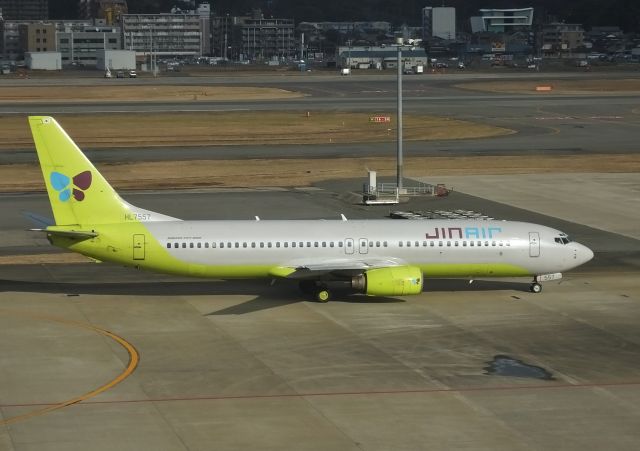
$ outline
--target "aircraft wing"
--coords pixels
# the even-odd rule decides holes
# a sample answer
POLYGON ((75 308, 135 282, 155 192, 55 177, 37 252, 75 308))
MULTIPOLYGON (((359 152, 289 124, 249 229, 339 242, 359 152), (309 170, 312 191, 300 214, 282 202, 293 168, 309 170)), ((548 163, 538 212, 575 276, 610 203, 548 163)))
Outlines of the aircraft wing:
POLYGON ((361 274, 366 271, 371 269, 407 265, 403 260, 392 258, 369 258, 362 256, 361 258, 351 259, 317 260, 306 260, 294 261, 276 268, 272 271, 273 275, 293 279, 315 279, 324 276, 332 276, 337 278, 350 277, 361 274))

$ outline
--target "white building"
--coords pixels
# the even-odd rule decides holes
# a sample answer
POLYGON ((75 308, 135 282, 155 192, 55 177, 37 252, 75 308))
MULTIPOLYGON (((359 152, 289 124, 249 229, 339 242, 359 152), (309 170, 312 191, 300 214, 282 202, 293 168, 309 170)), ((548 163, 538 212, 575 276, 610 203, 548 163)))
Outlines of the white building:
POLYGON ((423 39, 427 40, 428 38, 436 37, 441 39, 452 40, 456 39, 456 10, 452 7, 426 7, 422 9, 423 27, 423 39))
POLYGON ((180 14, 127 14, 122 16, 123 46, 125 50, 133 50, 140 56, 146 55, 151 52, 155 55, 161 57, 187 57, 202 56, 209 47, 208 34, 205 33, 205 26, 209 20, 198 14, 180 14))
POLYGON ((504 33, 510 33, 517 31, 529 30, 532 26, 534 9, 530 8, 513 9, 479 9, 480 15, 472 17, 470 20, 473 33, 485 32, 504 33))
POLYGON ((29 52, 25 54, 25 61, 28 68, 34 70, 62 70, 62 61, 60 52, 29 52))
POLYGON ((113 70, 136 70, 136 51, 116 50, 102 50, 97 52, 96 53, 96 65, 97 69, 104 70, 108 69, 113 70))

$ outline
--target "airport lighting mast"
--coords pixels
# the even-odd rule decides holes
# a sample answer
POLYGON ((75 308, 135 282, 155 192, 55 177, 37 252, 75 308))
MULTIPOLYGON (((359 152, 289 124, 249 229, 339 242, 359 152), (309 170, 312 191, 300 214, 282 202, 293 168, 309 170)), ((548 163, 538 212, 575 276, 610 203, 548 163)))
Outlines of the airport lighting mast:
MULTIPOLYGON (((403 184, 403 112, 402 79, 403 68, 402 57, 402 50, 405 46, 404 42, 404 38, 400 37, 396 38, 397 58, 397 188, 398 194, 402 194, 404 189, 403 184)), ((411 40, 409 42, 411 45, 411 40)))

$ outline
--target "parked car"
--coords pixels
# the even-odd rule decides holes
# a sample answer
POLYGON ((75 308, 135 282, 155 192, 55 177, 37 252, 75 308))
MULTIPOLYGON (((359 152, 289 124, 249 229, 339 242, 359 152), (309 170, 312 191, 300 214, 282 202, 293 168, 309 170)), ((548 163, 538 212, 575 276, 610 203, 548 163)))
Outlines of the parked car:
POLYGON ((129 78, 137 78, 137 74, 135 70, 130 70, 128 74, 129 78))
POLYGON ((125 76, 124 71, 117 71, 116 76, 116 78, 125 78, 125 76))

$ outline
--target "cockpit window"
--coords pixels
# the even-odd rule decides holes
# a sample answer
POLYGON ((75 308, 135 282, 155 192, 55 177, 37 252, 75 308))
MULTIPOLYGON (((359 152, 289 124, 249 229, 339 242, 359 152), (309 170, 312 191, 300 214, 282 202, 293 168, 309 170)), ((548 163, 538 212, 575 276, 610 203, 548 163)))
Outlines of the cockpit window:
POLYGON ((571 242, 572 240, 566 235, 564 234, 560 236, 553 239, 557 243, 565 245, 571 242))

